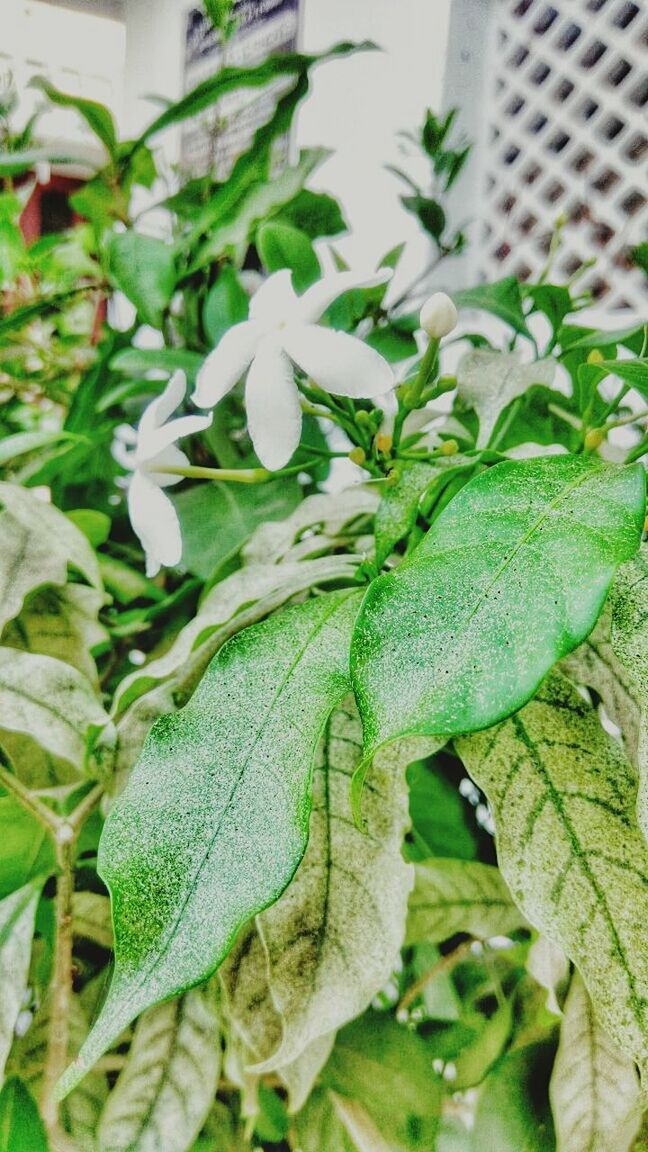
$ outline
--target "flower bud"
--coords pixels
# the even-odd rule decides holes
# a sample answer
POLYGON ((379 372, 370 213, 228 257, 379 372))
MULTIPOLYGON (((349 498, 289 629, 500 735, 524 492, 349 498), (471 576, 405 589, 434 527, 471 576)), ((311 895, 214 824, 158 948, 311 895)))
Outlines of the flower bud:
POLYGON ((366 459, 366 455, 364 451, 361 447, 357 446, 352 449, 349 453, 349 459, 355 464, 359 466, 363 465, 366 459))
POLYGON ((458 453, 459 449, 459 445, 457 441, 453 439, 449 439, 441 445, 439 451, 442 456, 452 456, 458 453))
POLYGON ((587 357, 587 363, 590 365, 596 365, 601 363, 604 361, 604 357, 601 351, 595 348, 590 351, 587 357))
POLYGON ((585 451, 590 452, 594 451, 604 442, 606 435, 605 430, 601 428, 596 428, 588 431, 585 437, 584 443, 585 451))
POLYGON ((393 447, 393 440, 392 436, 386 433, 378 433, 375 439, 375 447, 378 452, 384 455, 388 455, 393 447))
POLYGON ((457 310, 452 300, 444 293, 434 293, 422 307, 420 315, 420 326, 430 338, 438 340, 447 335, 456 327, 458 316, 457 310))

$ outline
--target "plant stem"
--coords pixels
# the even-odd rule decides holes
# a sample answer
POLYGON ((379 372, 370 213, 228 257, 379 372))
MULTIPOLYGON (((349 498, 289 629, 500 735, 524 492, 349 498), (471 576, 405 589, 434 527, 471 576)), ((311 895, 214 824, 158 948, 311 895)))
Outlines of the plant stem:
POLYGON ((272 473, 263 468, 247 469, 226 469, 214 468, 191 465, 184 466, 157 468, 158 473, 198 479, 203 479, 215 481, 223 481, 247 484, 264 483, 279 473, 272 473))
POLYGON ((74 888, 73 863, 74 839, 57 839, 57 857, 60 871, 57 880, 55 903, 55 918, 56 934, 53 975, 50 987, 50 1027, 47 1053, 44 1071, 42 1112, 44 1122, 51 1140, 55 1142, 60 1128, 58 1103, 56 1097, 56 1085, 65 1070, 68 1060, 69 1020, 72 991, 72 899, 74 888))
POLYGON ((59 817, 36 798, 6 766, 3 755, 0 751, 0 783, 8 792, 12 793, 25 809, 39 821, 50 833, 55 834, 60 824, 59 817))
POLYGON ((625 462, 627 464, 633 463, 638 460, 644 455, 648 453, 648 436, 644 436, 644 437, 627 456, 625 462))
POLYGON ((67 822, 69 826, 73 829, 75 833, 79 831, 87 818, 96 807, 100 801, 104 793, 104 788, 101 784, 97 784, 91 789, 72 812, 67 822))
POLYGON ((429 983, 442 973, 451 970, 456 964, 460 963, 471 950, 474 941, 468 940, 462 943, 453 951, 440 959, 437 964, 409 987, 398 1004, 397 1015, 406 1012, 412 1004, 418 999, 429 983))

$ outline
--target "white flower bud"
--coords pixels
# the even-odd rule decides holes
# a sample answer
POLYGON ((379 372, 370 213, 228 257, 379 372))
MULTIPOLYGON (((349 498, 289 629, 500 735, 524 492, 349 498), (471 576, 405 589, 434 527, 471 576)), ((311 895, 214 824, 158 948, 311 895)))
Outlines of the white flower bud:
POLYGON ((452 332, 457 323, 458 317, 457 310, 452 300, 444 293, 434 293, 424 304, 420 313, 420 326, 430 338, 438 340, 452 332))

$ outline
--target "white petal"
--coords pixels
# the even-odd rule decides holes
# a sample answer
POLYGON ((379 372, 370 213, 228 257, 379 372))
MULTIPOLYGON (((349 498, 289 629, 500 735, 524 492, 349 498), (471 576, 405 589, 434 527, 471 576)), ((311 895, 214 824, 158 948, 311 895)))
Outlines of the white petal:
POLYGON ((142 473, 159 487, 164 488, 180 484, 184 477, 166 474, 157 470, 161 468, 176 467, 186 467, 190 463, 188 458, 184 452, 173 444, 166 447, 155 456, 147 461, 141 468, 142 473))
POLYGON ((212 408, 233 388, 243 375, 254 357, 261 333, 257 325, 248 320, 232 327, 222 338, 216 348, 206 359, 198 373, 196 387, 192 397, 193 403, 202 408, 212 408))
POLYGON ((285 350, 298 366, 322 388, 334 394, 352 397, 371 398, 384 394, 394 387, 394 374, 389 364, 376 351, 360 340, 347 334, 311 325, 294 325, 284 331, 282 342, 285 350))
POLYGON ((162 566, 174 566, 180 562, 182 554, 182 542, 179 521, 174 507, 170 500, 149 477, 137 471, 133 476, 128 493, 128 506, 131 523, 136 534, 139 538, 146 554, 146 571, 148 576, 154 576, 162 566))
POLYGON ((140 430, 137 448, 136 461, 138 465, 146 463, 156 456, 171 444, 184 437, 198 433, 210 426, 212 419, 212 414, 204 416, 192 415, 181 417, 143 435, 140 430))
POLYGON ((299 299, 295 294, 292 284, 292 276, 290 270, 280 270, 269 277, 256 292, 251 301, 249 310, 250 320, 256 322, 265 330, 273 328, 294 318, 296 307, 299 299))
POLYGON ((297 318, 304 323, 313 323, 319 320, 328 307, 342 294, 352 289, 376 287, 387 282, 391 277, 392 273, 391 269, 382 269, 376 274, 369 276, 361 276, 353 272, 332 273, 314 284, 299 298, 297 318))
POLYGON ((147 436, 153 431, 161 427, 177 409, 184 399, 186 391, 186 377, 182 371, 177 371, 170 378, 164 390, 160 395, 150 402, 144 411, 140 419, 138 430, 141 441, 142 436, 147 436))
POLYGON ((295 384, 292 365, 279 346, 272 341, 264 341, 260 346, 248 376, 245 394, 248 428, 255 450, 262 464, 270 470, 280 469, 288 462, 298 446, 301 434, 302 418, 299 394, 295 384))

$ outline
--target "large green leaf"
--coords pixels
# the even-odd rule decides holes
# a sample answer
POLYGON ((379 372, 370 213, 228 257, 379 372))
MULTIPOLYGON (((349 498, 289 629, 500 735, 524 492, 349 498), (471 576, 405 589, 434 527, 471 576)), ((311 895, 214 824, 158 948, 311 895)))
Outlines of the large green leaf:
POLYGON ((162 239, 129 230, 112 236, 109 247, 109 258, 110 270, 117 286, 135 306, 143 321, 156 328, 161 328, 164 313, 170 302, 176 283, 175 257, 173 248, 162 239))
MULTIPOLYGON (((645 836, 648 840, 648 545, 644 544, 640 552, 627 564, 620 569, 612 589, 610 600, 612 621, 611 628, 612 649, 622 669, 622 676, 617 678, 617 684, 627 685, 630 697, 636 702, 639 712, 636 740, 636 753, 640 779, 638 802, 638 819, 645 836)), ((612 716, 618 723, 623 724, 625 716, 612 716)))
POLYGON ((148 1007, 206 978, 222 962, 242 924, 280 895, 294 873, 306 847, 310 809, 310 780, 314 753, 327 716, 348 689, 348 644, 359 593, 346 591, 322 595, 235 636, 215 657, 189 704, 177 714, 161 718, 153 728, 126 789, 108 817, 99 850, 99 870, 112 895, 116 947, 115 968, 109 996, 80 1057, 64 1077, 62 1090, 68 1092, 134 1017, 148 1007))
POLYGON ((603 730, 595 710, 560 673, 554 672, 527 708, 492 730, 457 739, 456 748, 471 775, 488 796, 495 817, 499 863, 506 882, 529 921, 559 944, 580 970, 594 1002, 596 1014, 619 1046, 644 1063, 648 1058, 648 961, 644 927, 648 913, 648 850, 635 819, 636 778, 618 743, 603 730))
POLYGON ((85 537, 58 509, 38 499, 26 489, 7 483, 0 483, 0 625, 0 629, 20 612, 25 597, 33 590, 47 584, 64 585, 68 578, 68 567, 75 569, 93 586, 100 588, 101 584, 96 558, 85 537))
POLYGON ((486 728, 528 701, 552 665, 588 636, 600 612, 616 567, 638 549, 644 514, 644 472, 636 466, 620 469, 578 457, 547 457, 499 464, 471 480, 446 507, 415 552, 393 572, 380 577, 368 588, 356 626, 352 648, 352 677, 363 720, 367 757, 386 741, 408 733, 454 734, 486 728))
POLYGON ((470 1147, 475 1152, 555 1152, 555 1140, 546 1087, 553 1053, 550 1045, 537 1043, 518 1048, 501 1061, 487 1079, 480 1094, 476 1111, 470 1147))
POLYGON ((4 1085, 0 1095, 0 1152, 50 1152, 45 1130, 36 1105, 28 1090, 19 1079, 13 1078, 4 1085))
POLYGON ((216 1007, 216 991, 212 982, 179 998, 151 1009, 138 1022, 125 1066, 102 1112, 97 1135, 98 1152, 184 1152, 192 1146, 209 1113, 218 1084, 221 1059, 219 1016, 216 1007))
POLYGON ((84 764, 89 739, 108 722, 108 717, 99 702, 89 681, 68 664, 54 658, 0 647, 0 730, 22 733, 33 739, 46 751, 80 769, 84 764))
POLYGON ((47 876, 55 870, 55 856, 54 845, 50 834, 13 796, 5 795, 0 798, 0 900, 39 876, 47 876))
POLYGON ((415 742, 399 742, 377 756, 367 783, 365 834, 354 825, 350 802, 350 780, 362 752, 362 728, 352 696, 346 699, 332 715, 326 727, 315 769, 309 843, 303 860, 285 895, 256 919, 267 952, 272 998, 284 1021, 281 1045, 261 1067, 267 1072, 297 1058, 311 1042, 338 1029, 363 1012, 386 983, 397 962, 404 939, 408 897, 414 879, 412 866, 404 863, 401 854, 403 836, 409 822, 405 773, 407 763, 416 757, 415 742))
POLYGON ((424 941, 435 943, 441 942, 458 933, 465 933, 484 939, 495 936, 506 936, 512 931, 525 925, 525 920, 514 903, 498 868, 480 862, 437 858, 417 864, 415 888, 411 896, 407 932, 408 943, 424 941))
POLYGON ((641 1117, 639 1083, 635 1063, 614 1045, 597 1021, 589 995, 579 975, 575 972, 565 1005, 559 1044, 550 1084, 550 1095, 557 1139, 557 1152, 629 1152, 638 1129, 641 1117))
POLYGON ((0 969, 2 976, 0 983, 0 1082, 3 1077, 6 1063, 14 1037, 14 1029, 27 983, 36 913, 42 884, 36 881, 26 885, 0 901, 0 969))
POLYGON ((39 590, 29 596, 19 616, 8 625, 2 637, 2 645, 42 655, 48 655, 73 666, 93 683, 97 684, 97 671, 92 650, 108 641, 108 631, 97 621, 98 613, 105 600, 104 594, 93 588, 79 584, 69 584, 62 588, 48 587, 39 590))

